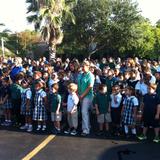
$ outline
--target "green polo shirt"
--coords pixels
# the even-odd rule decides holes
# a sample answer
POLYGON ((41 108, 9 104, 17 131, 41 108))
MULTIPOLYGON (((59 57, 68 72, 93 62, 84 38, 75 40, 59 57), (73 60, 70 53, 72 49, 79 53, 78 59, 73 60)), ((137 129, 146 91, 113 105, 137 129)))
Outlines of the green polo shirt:
POLYGON ((110 100, 110 96, 107 94, 97 93, 94 98, 94 104, 97 104, 98 106, 98 107, 100 114, 104 114, 108 112, 108 109, 110 100))
POLYGON ((11 86, 11 98, 12 100, 21 99, 21 93, 23 90, 23 88, 19 85, 15 83, 14 82, 11 86))
MULTIPOLYGON (((89 72, 81 74, 78 79, 78 91, 79 95, 82 95, 88 87, 90 84, 92 86, 94 85, 94 81, 95 79, 93 74, 89 71, 89 72)), ((93 98, 93 87, 92 87, 86 96, 85 97, 89 98, 93 98)))
POLYGON ((61 98, 60 94, 56 94, 52 93, 48 95, 50 96, 48 98, 51 109, 52 110, 50 111, 55 113, 58 107, 59 102, 61 105, 61 98))

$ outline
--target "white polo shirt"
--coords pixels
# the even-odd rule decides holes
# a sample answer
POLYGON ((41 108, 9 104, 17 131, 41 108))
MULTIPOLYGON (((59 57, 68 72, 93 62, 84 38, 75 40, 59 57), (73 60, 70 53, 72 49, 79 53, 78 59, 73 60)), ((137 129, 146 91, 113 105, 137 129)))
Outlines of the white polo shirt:
POLYGON ((70 111, 74 108, 73 107, 78 105, 79 99, 76 93, 72 93, 74 94, 70 94, 68 95, 67 104, 67 111, 70 112, 72 112, 70 111))
POLYGON ((139 90, 142 94, 143 95, 147 94, 148 92, 148 86, 143 82, 138 81, 135 87, 135 90, 139 90))
POLYGON ((113 94, 110 95, 111 101, 111 108, 118 108, 120 105, 122 98, 122 96, 119 92, 117 95, 113 95, 113 94), (114 98, 115 96, 115 98, 117 102, 118 103, 115 103, 114 98))

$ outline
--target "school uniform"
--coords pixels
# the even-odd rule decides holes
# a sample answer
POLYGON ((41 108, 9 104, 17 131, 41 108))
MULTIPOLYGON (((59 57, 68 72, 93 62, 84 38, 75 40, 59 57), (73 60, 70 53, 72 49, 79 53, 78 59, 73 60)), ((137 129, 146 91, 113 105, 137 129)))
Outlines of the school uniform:
POLYGON ((122 118, 122 123, 125 125, 133 125, 135 124, 135 120, 133 116, 133 111, 134 107, 137 107, 139 103, 138 104, 138 99, 134 96, 129 96, 131 97, 127 97, 125 98, 123 103, 124 107, 122 118))
POLYGON ((145 95, 143 100, 144 104, 143 117, 144 123, 144 127, 149 127, 151 126, 155 128, 159 127, 159 120, 156 120, 155 117, 157 111, 157 107, 159 103, 160 105, 160 99, 159 94, 158 96, 155 92, 155 94, 147 94, 145 95))
POLYGON ((21 94, 21 114, 26 116, 30 116, 32 113, 32 111, 31 104, 30 104, 28 112, 26 109, 26 105, 27 99, 29 99, 31 103, 32 93, 30 88, 26 88, 25 90, 24 88, 21 94))
POLYGON ((112 121, 114 124, 118 124, 119 125, 120 124, 121 112, 121 106, 120 105, 122 100, 122 96, 121 93, 116 94, 118 95, 114 95, 112 94, 110 95, 111 103, 111 115, 112 121), (114 98, 115 96, 117 103, 115 103, 114 98))
POLYGON ((17 123, 21 123, 23 120, 20 113, 21 103, 21 94, 22 90, 23 90, 21 86, 15 83, 14 82, 11 86, 11 101, 13 109, 13 115, 15 116, 15 120, 17 123))
POLYGON ((34 99, 34 104, 35 108, 34 106, 33 116, 33 120, 38 121, 43 121, 47 120, 46 107, 44 103, 44 97, 46 97, 46 92, 42 90, 44 89, 42 89, 38 90, 40 91, 36 91, 34 99))
POLYGON ((49 95, 49 99, 48 97, 51 111, 51 119, 53 122, 56 121, 61 121, 62 120, 62 116, 61 109, 60 107, 59 114, 56 114, 56 109, 57 111, 58 104, 61 104, 61 95, 57 93, 50 93, 49 95))
POLYGON ((97 122, 100 123, 104 123, 109 122, 107 123, 111 122, 111 117, 109 113, 108 112, 110 97, 109 98, 108 94, 97 93, 94 99, 94 103, 97 104, 98 108, 98 109, 100 113, 97 117, 97 122))
POLYGON ((78 126, 78 112, 77 107, 79 100, 79 99, 76 93, 72 93, 74 94, 70 94, 68 95, 67 104, 67 110, 68 114, 67 117, 68 123, 70 128, 73 127, 76 129, 78 126), (72 110, 75 105, 76 107, 74 111, 74 113, 70 114, 70 113, 72 110))
POLYGON ((10 86, 7 86, 2 88, 3 94, 2 92, 3 98, 7 95, 8 95, 8 97, 6 101, 5 100, 3 107, 4 105, 4 109, 12 109, 11 98, 11 93, 10 86))

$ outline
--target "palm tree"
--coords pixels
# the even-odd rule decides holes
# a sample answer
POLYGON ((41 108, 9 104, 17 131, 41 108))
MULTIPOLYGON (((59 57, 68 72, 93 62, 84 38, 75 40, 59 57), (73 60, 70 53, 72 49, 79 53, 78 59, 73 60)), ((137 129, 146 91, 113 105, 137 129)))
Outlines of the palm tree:
POLYGON ((75 18, 73 14, 72 15, 71 10, 77 1, 74 0, 31 0, 26 0, 26 4, 27 2, 29 4, 27 13, 31 13, 32 14, 27 17, 28 22, 34 23, 35 27, 35 29, 41 32, 41 35, 44 41, 48 42, 50 54, 49 57, 51 59, 55 58, 57 45, 61 44, 63 39, 63 31, 62 27, 63 25, 64 19, 69 18, 71 19, 74 24, 75 22, 75 18))

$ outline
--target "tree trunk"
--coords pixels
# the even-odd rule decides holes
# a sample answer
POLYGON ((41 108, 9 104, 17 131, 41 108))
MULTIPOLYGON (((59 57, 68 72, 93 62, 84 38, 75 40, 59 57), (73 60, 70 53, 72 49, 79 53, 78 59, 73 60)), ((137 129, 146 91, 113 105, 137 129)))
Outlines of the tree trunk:
POLYGON ((53 46, 49 46, 49 60, 51 61, 55 59, 56 57, 56 45, 51 45, 53 46))

